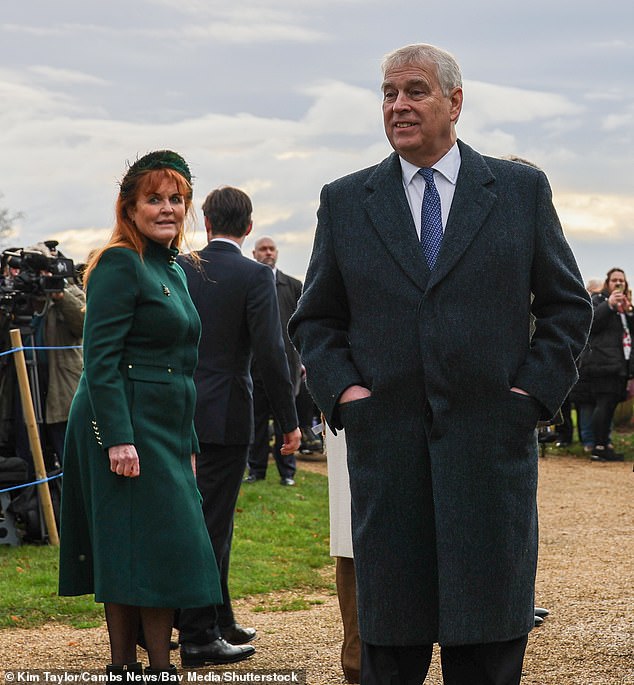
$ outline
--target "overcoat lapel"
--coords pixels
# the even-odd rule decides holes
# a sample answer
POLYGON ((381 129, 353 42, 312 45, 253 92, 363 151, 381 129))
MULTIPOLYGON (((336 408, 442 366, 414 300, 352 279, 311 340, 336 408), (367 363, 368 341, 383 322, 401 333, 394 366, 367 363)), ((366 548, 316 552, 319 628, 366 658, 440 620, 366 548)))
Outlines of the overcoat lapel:
POLYGON ((393 153, 376 167, 365 183, 368 195, 364 203, 368 218, 388 251, 397 263, 408 276, 421 290, 425 290, 430 273, 423 254, 403 187, 401 167, 397 153, 393 153))
POLYGON ((495 180, 484 158, 462 142, 458 141, 461 154, 461 164, 453 200, 439 256, 434 270, 430 273, 420 245, 402 183, 402 174, 398 156, 395 152, 378 165, 368 178, 365 185, 369 193, 364 204, 369 218, 388 251, 407 275, 422 291, 436 284, 450 272, 482 227, 496 200, 496 195, 487 187, 495 180))
POLYGON ((459 140, 459 147, 461 155, 461 163, 453 200, 436 266, 429 279, 428 287, 432 287, 448 274, 459 260, 483 225, 496 200, 496 194, 487 188, 495 179, 484 158, 459 140))

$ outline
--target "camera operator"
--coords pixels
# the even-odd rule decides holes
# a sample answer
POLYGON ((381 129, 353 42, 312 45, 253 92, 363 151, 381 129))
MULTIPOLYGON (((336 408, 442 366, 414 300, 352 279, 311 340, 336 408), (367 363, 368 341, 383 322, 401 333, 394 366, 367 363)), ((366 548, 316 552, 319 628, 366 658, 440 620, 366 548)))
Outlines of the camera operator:
MULTIPOLYGON (((13 420, 13 392, 14 384, 13 361, 10 355, 3 355, 0 359, 0 455, 5 456, 11 456, 10 452, 13 420)), ((10 322, 9 318, 5 313, 5 303, 4 292, 12 290, 13 278, 19 274, 19 268, 10 266, 10 254, 21 248, 9 248, 2 253, 0 264, 0 352, 4 352, 11 347, 8 330, 10 322)))
MULTIPOLYGON (((23 345, 27 346, 61 348, 27 352, 27 358, 36 359, 37 381, 42 417, 41 437, 46 453, 54 452, 57 461, 61 462, 67 421, 70 405, 82 371, 82 349, 67 349, 81 345, 85 310, 85 296, 83 291, 68 279, 54 274, 53 270, 60 262, 65 267, 73 264, 56 251, 57 241, 45 241, 22 251, 19 272, 13 274, 13 288, 19 290, 19 300, 24 308, 12 317, 23 332, 23 345)), ((16 455, 25 459, 32 470, 32 461, 25 427, 21 414, 21 406, 16 392, 14 398, 16 455)))

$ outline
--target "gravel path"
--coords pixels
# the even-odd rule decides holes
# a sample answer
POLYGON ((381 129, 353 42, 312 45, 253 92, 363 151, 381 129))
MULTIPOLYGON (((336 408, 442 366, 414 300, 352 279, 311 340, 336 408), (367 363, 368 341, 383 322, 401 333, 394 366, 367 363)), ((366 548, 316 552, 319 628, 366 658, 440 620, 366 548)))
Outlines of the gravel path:
MULTIPOLYGON (((540 482, 539 499, 541 540, 536 602, 552 611, 545 623, 530 634, 522 685, 634 685, 634 516, 634 476, 631 463, 593 463, 585 459, 550 455, 540 460, 540 482)), ((236 601, 236 613, 242 623, 258 628, 257 653, 251 660, 226 668, 200 669, 201 674, 217 674, 217 682, 237 681, 255 670, 306 669, 309 685, 334 685, 343 683, 339 665, 341 631, 335 594, 283 593, 236 601), (294 612, 252 610, 281 604, 297 595, 315 603, 310 609, 294 612)), ((104 627, 82 630, 51 624, 32 630, 12 629, 0 630, 0 669, 101 669, 108 660, 107 634, 104 627)), ((426 684, 442 684, 436 654, 426 684)), ((325 471, 324 462, 300 462, 299 469, 325 471)), ((332 579, 334 570, 329 568, 324 572, 332 579)))

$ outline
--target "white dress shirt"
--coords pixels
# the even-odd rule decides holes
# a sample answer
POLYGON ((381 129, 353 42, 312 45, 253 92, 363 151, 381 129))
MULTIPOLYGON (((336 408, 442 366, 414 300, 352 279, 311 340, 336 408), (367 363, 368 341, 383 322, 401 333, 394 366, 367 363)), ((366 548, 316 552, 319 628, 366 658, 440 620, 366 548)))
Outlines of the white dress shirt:
MULTIPOLYGON (((448 152, 437 162, 433 165, 434 173, 434 181, 440 197, 443 233, 445 229, 452 202, 461 161, 458 145, 455 142, 448 152)), ((423 196, 425 188, 425 180, 418 172, 420 168, 400 157, 403 185, 419 239, 421 234, 421 213, 423 196)))

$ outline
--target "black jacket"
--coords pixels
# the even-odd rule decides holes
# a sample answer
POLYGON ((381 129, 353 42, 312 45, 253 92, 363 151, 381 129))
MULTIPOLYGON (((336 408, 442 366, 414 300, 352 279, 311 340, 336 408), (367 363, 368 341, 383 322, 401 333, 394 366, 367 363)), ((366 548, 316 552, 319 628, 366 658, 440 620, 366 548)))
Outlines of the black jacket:
POLYGON ((221 241, 213 241, 200 252, 202 273, 185 257, 177 258, 185 272, 191 297, 198 311, 202 325, 198 365, 194 377, 197 389, 195 424, 200 442, 223 444, 249 444, 253 438, 252 383, 250 372, 252 357, 257 360, 274 415, 285 433, 294 430, 298 424, 281 327, 273 274, 270 268, 243 256, 238 246, 221 241))
MULTIPOLYGON (((593 296, 592 300, 594 311, 594 317, 588 343, 580 359, 580 375, 582 379, 587 379, 613 377, 628 378, 631 374, 628 362, 625 358, 623 350, 623 335, 624 331, 622 318, 619 313, 611 308, 608 303, 608 293, 602 292, 593 296)), ((630 334, 634 334, 634 315, 630 312, 625 315, 630 334)))
MULTIPOLYGON (((290 375, 294 396, 299 393, 301 381, 301 362, 298 353, 290 340, 287 330, 289 320, 296 309, 302 290, 302 282, 276 269, 275 274, 275 282, 285 349, 288 361, 290 375)), ((255 360, 252 366, 252 376, 255 381, 261 382, 262 378, 255 360)))

